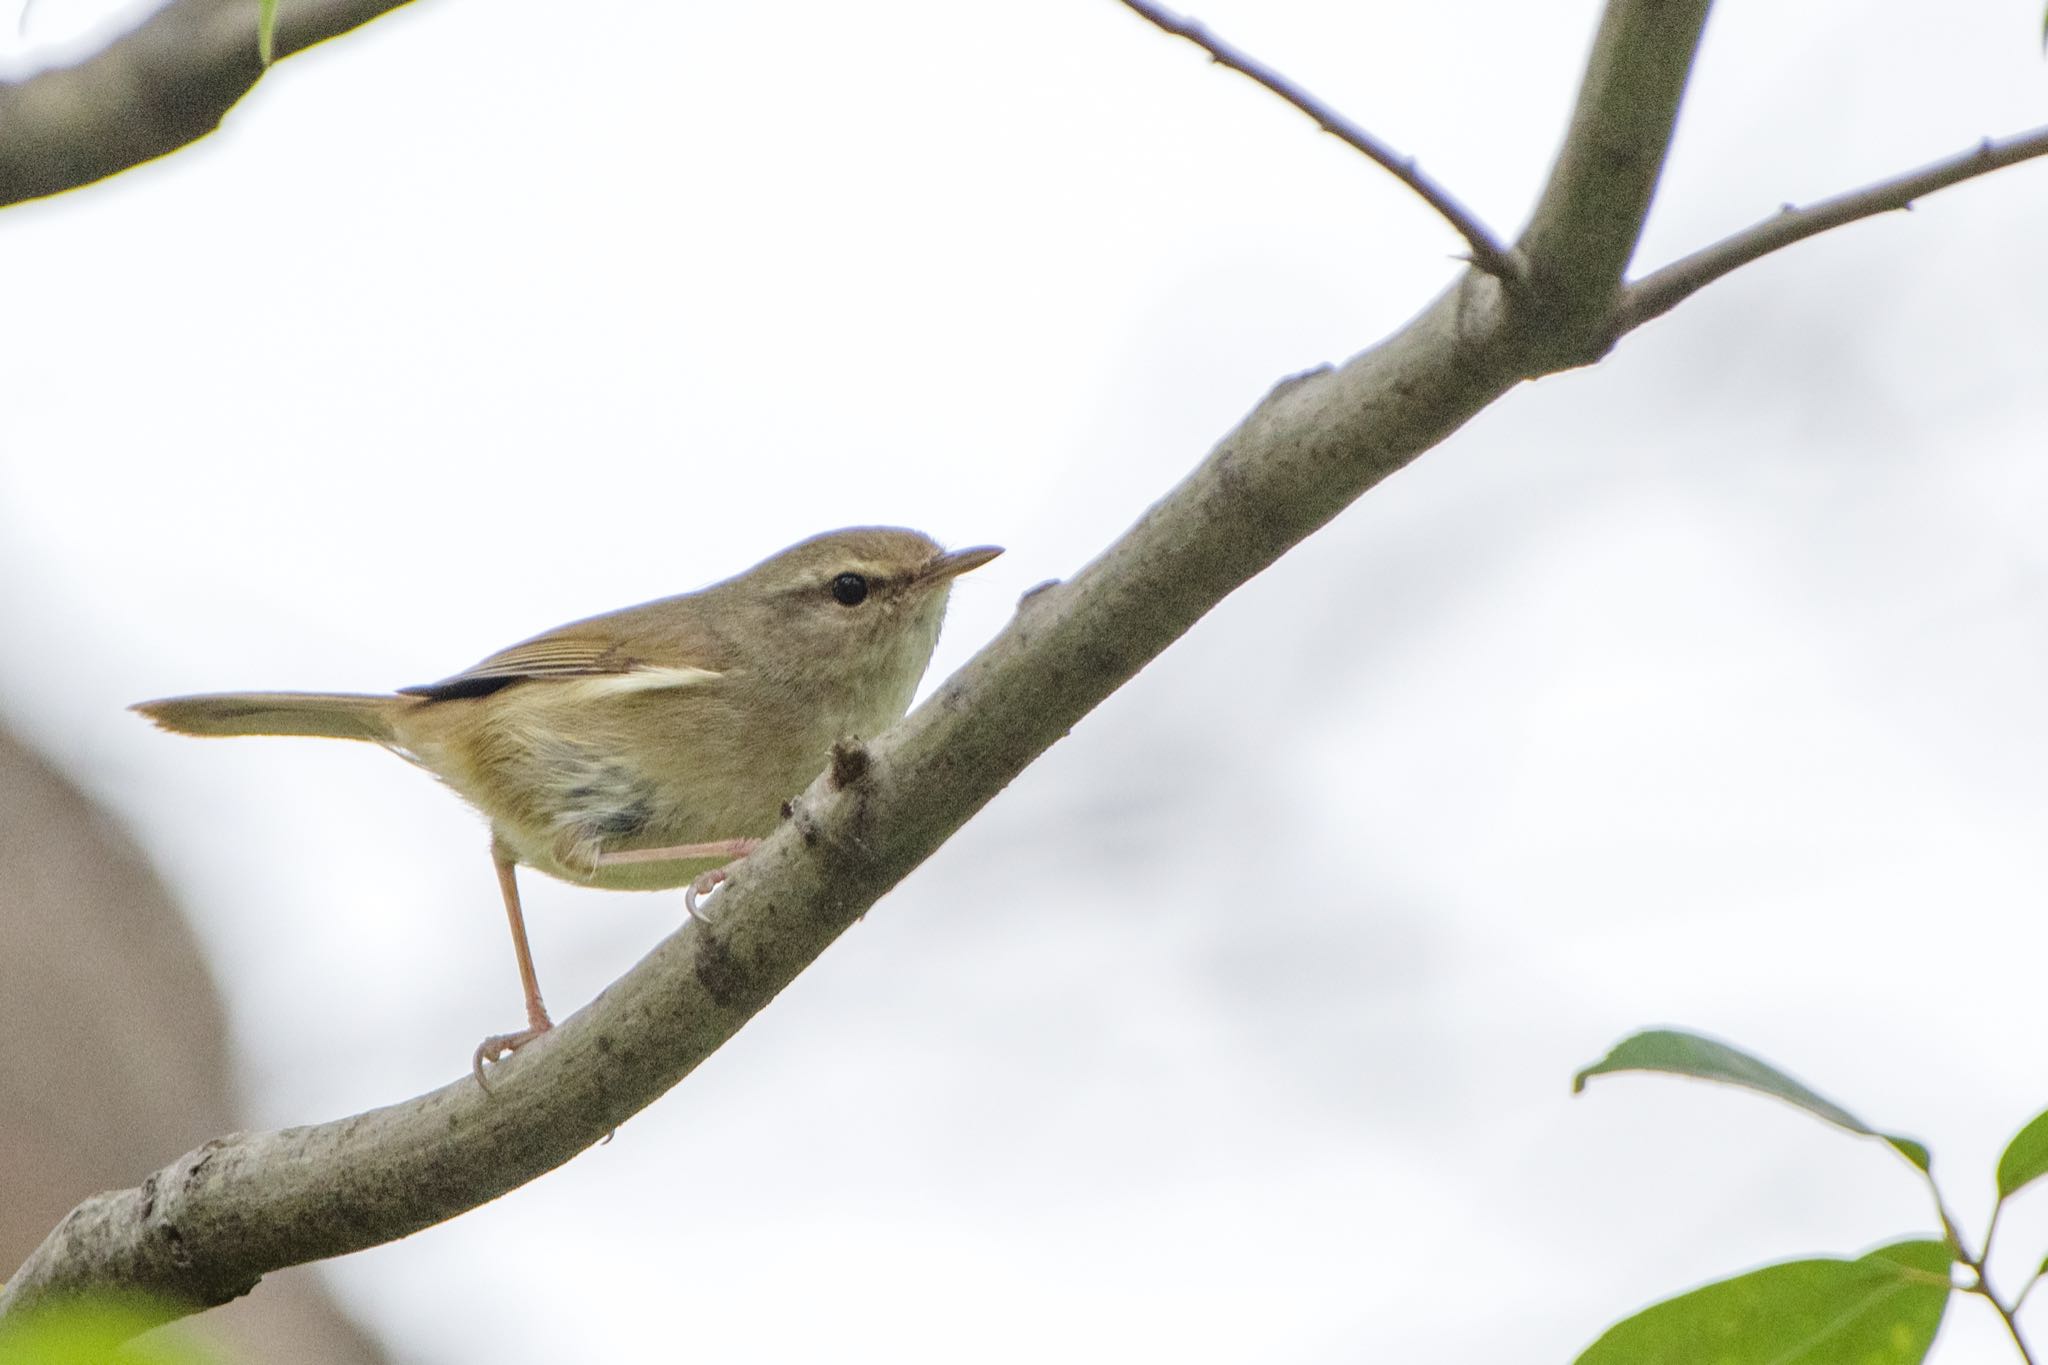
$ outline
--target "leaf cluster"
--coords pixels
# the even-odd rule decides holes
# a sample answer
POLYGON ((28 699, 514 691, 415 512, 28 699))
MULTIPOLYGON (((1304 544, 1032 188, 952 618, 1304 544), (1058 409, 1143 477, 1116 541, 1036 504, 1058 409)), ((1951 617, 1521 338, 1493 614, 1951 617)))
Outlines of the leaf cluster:
POLYGON ((1577 1365, 1755 1365, 1918 1365, 1932 1348, 1950 1299, 1959 1292, 1984 1298, 2000 1316, 2023 1362, 2034 1363, 2016 1318, 2021 1306, 2048 1267, 2044 1258, 2016 1295, 2003 1296, 1991 1286, 1984 1268, 2005 1202, 2048 1172, 2048 1110, 2031 1119, 2007 1144, 1996 1171, 1997 1199, 1980 1249, 1970 1248, 1936 1182, 1929 1148, 1912 1138, 1879 1130, 1766 1062, 1727 1044, 1689 1032, 1668 1029, 1637 1032, 1574 1077, 1575 1094, 1594 1076, 1635 1071, 1669 1074, 1733 1085, 1777 1098, 1843 1131, 1884 1143, 1916 1173, 1931 1193, 1942 1235, 1894 1241, 1856 1258, 1811 1258, 1767 1266, 1712 1283, 1649 1307, 1613 1326, 1577 1358, 1577 1365))

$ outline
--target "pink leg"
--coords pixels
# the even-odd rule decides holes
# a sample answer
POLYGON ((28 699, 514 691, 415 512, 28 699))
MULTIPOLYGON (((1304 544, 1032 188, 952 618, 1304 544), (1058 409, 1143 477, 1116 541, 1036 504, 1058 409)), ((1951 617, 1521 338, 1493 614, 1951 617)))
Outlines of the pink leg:
POLYGON ((671 861, 687 861, 713 857, 731 859, 723 865, 700 874, 685 890, 685 908, 692 918, 705 921, 698 905, 700 898, 709 894, 727 879, 732 868, 759 847, 761 840, 752 837, 712 842, 599 854, 598 865, 671 861))
POLYGON ((551 1029, 552 1025, 541 996, 525 930, 513 863, 504 853, 494 849, 494 860, 510 926, 525 998, 528 1027, 517 1032, 487 1037, 473 1054, 473 1073, 479 1085, 488 1090, 484 1069, 486 1063, 499 1060, 551 1029))
POLYGON ((596 860, 600 866, 607 865, 696 860, 706 858, 742 859, 759 847, 760 839, 743 838, 647 849, 601 853, 596 860))

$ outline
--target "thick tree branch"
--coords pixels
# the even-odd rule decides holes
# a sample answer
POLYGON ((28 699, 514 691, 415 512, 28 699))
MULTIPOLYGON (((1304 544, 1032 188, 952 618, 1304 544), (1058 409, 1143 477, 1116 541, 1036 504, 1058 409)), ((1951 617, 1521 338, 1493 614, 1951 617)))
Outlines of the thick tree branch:
MULTIPOLYGON (((170 152, 211 132, 264 72, 257 52, 256 0, 173 0, 133 30, 83 62, 0 85, 0 207, 85 185, 170 152)), ((275 53, 281 58, 358 26, 401 5, 408 0, 280 0, 275 53)))
POLYGON ((1998 141, 1987 139, 1963 153, 1908 173, 1801 208, 1789 205, 1772 217, 1656 271, 1626 289, 1618 311, 1622 331, 1631 330, 1665 313, 1706 285, 1766 255, 1836 227, 1895 210, 1909 209, 1914 201, 1942 189, 2048 153, 2048 126, 1998 141))
POLYGON ((1126 6, 1160 28, 1202 48, 1215 63, 1241 73, 1308 116, 1322 129, 1388 171, 1445 219, 1468 243, 1472 264, 1510 284, 1520 277, 1519 265, 1484 224, 1445 189, 1419 170, 1413 157, 1403 157, 1385 143, 1279 73, 1209 32, 1204 25, 1147 0, 1120 0, 1126 6))
POLYGON ((1705 13, 1704 0, 1611 0, 1567 141, 1520 249, 1531 287, 1513 288, 1472 269, 1398 333, 1335 369, 1321 368, 1282 383, 1184 480, 1073 580, 1030 594, 1006 629, 865 757, 842 753, 720 895, 710 925, 688 921, 596 1000, 502 1064, 488 1095, 467 1078, 408 1102, 316 1127, 223 1137, 175 1161, 137 1188, 98 1195, 76 1208, 0 1291, 0 1318, 87 1291, 140 1291, 199 1307, 245 1292, 270 1270, 391 1241, 493 1199, 587 1148, 682 1079, 1037 756, 1230 592, 1523 379, 1586 362, 1647 314, 1623 310, 1619 281, 1642 225, 1705 13))

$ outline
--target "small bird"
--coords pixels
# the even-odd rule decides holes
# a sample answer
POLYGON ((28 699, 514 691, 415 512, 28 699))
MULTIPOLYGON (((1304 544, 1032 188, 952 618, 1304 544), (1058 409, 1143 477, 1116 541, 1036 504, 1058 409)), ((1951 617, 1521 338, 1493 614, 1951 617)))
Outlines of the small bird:
POLYGON ((572 622, 510 647, 443 681, 383 694, 223 693, 155 700, 132 707, 169 731, 195 735, 294 735, 364 740, 382 745, 440 778, 485 817, 525 997, 527 1027, 485 1039, 473 1057, 473 1074, 551 1029, 527 943, 515 872, 519 864, 580 885, 647 890, 685 886, 688 911, 775 827, 784 803, 823 768, 832 743, 849 735, 873 737, 902 716, 932 656, 953 579, 1002 553, 996 546, 947 552, 922 532, 863 526, 818 535, 708 588, 572 622))

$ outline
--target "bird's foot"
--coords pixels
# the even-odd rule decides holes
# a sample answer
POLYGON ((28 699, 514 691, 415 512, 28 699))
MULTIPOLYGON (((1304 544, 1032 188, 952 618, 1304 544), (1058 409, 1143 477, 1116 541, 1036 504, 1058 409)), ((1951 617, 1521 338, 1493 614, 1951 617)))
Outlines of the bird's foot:
POLYGON ((704 923, 709 923, 701 911, 699 902, 727 881, 732 870, 740 865, 761 843, 757 838, 731 841, 737 856, 730 862, 701 874, 686 888, 684 898, 686 911, 692 918, 704 923))
POLYGON ((532 1020, 527 1028, 516 1032, 486 1037, 473 1054, 472 1072, 479 1086, 488 1092, 490 1088, 485 1073, 486 1063, 496 1063, 551 1030, 553 1022, 543 1013, 532 1020))
POLYGON ((699 907, 701 898, 709 896, 728 879, 728 868, 737 864, 735 863, 708 870, 697 877, 685 888, 684 901, 686 911, 691 918, 703 923, 709 923, 699 907))

